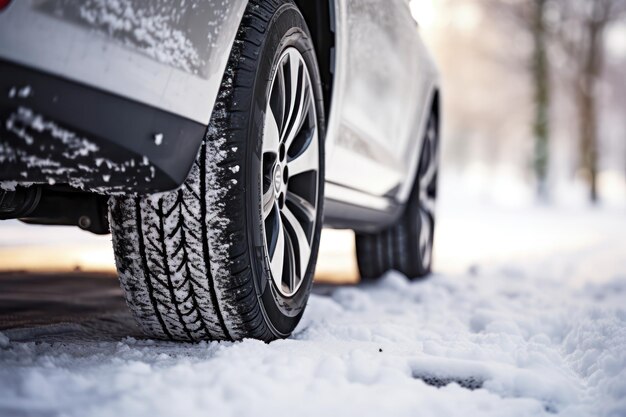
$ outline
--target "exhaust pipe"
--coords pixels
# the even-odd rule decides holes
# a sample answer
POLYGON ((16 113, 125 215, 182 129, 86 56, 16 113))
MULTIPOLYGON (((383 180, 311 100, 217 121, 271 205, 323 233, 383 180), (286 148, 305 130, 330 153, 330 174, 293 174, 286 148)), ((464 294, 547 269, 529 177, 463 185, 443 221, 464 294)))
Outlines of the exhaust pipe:
POLYGON ((109 234, 109 230, 107 205, 108 197, 76 190, 67 186, 57 185, 52 187, 44 186, 18 187, 13 191, 0 190, 0 220, 16 219, 29 224, 58 225, 66 225, 77 226, 82 229, 97 234, 109 234))
POLYGON ((40 187, 28 187, 26 188, 17 188, 14 191, 0 190, 0 220, 13 219, 27 217, 36 209, 40 202, 42 191, 40 187))

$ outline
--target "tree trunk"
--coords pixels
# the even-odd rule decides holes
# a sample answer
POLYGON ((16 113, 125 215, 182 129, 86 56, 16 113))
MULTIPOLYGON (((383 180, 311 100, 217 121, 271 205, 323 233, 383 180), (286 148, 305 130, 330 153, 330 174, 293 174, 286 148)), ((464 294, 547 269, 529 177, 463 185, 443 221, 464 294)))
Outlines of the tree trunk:
POLYGON ((589 189, 589 198, 592 203, 596 203, 598 199, 597 188, 597 156, 598 152, 597 145, 595 103, 595 98, 593 93, 588 90, 593 88, 593 82, 587 79, 583 79, 578 89, 578 100, 580 128, 580 152, 581 164, 589 189))
POLYGON ((547 0, 534 0, 532 22, 533 45, 532 66, 532 77, 534 93, 534 109, 533 132, 535 138, 533 163, 537 184, 537 195, 543 201, 548 198, 547 182, 549 158, 549 128, 550 106, 550 90, 549 67, 546 48, 547 40, 545 22, 545 12, 547 0))
POLYGON ((580 149, 581 165, 587 180, 589 188, 589 198, 592 203, 598 202, 598 189, 597 185, 598 169, 598 141, 597 104, 595 95, 597 90, 597 82, 601 73, 603 62, 603 32, 606 22, 599 19, 589 19, 586 29, 587 33, 582 65, 577 89, 580 124, 580 149))

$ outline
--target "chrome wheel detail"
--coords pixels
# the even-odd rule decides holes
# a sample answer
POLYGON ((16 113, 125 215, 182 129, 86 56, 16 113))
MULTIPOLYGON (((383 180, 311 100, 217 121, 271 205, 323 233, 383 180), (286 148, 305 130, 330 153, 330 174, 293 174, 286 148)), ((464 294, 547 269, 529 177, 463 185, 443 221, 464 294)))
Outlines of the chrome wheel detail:
POLYGON ((310 259, 313 235, 316 228, 319 175, 319 142, 315 98, 307 66, 300 52, 295 48, 289 47, 282 54, 273 76, 269 98, 265 114, 262 150, 263 154, 261 175, 263 188, 262 207, 266 255, 269 260, 272 278, 278 290, 286 297, 294 296, 304 281, 310 259))
POLYGON ((419 235, 418 246, 424 269, 429 269, 432 259, 433 233, 435 217, 435 205, 437 189, 438 153, 438 136, 435 118, 431 118, 428 124, 427 130, 422 150, 418 180, 419 182, 419 193, 418 197, 419 203, 420 228, 419 235))

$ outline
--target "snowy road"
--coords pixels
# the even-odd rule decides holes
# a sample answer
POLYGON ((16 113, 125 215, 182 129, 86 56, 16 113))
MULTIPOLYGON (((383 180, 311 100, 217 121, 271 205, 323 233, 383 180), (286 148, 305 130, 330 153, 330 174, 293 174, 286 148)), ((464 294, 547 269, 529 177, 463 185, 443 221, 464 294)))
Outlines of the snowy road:
POLYGON ((438 273, 430 279, 414 283, 392 272, 375 284, 318 288, 293 338, 268 344, 250 340, 238 343, 173 344, 142 339, 120 300, 115 281, 102 277, 78 284, 52 285, 24 285, 5 276, 0 281, 0 323, 4 328, 0 342, 0 415, 129 416, 283 416, 292 415, 393 416, 626 416, 626 217, 623 211, 551 210, 497 211, 487 213, 479 209, 443 212, 437 247, 438 273), (40 302, 9 295, 36 286, 40 302), (84 312, 79 322, 49 325, 70 320, 72 309, 84 312))

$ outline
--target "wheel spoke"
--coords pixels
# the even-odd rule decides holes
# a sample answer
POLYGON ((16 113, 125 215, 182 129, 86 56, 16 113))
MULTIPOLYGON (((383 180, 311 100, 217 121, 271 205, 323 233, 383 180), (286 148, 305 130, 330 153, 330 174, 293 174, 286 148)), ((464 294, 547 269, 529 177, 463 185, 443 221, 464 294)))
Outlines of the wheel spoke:
POLYGON ((436 201, 434 197, 428 195, 427 190, 420 189, 420 195, 419 199, 421 208, 429 215, 434 218, 436 201))
POLYGON ((432 222, 430 217, 425 211, 420 211, 419 214, 421 219, 421 223, 419 240, 419 244, 420 252, 423 264, 426 268, 430 265, 432 250, 432 243, 431 239, 432 229, 432 222))
POLYGON ((292 118, 288 126, 288 130, 285 135, 285 145, 289 153, 289 151, 293 144, 295 139, 302 128, 310 109, 311 104, 311 100, 309 92, 309 83, 307 78, 304 74, 302 77, 302 85, 299 90, 300 93, 295 95, 297 100, 292 118))
POLYGON ((270 248, 270 266, 273 279, 279 286, 282 281, 284 266, 285 244, 285 238, 284 227, 280 215, 277 215, 278 226, 276 229, 278 234, 273 248, 270 248))
POLYGON ((283 278, 280 284, 288 293, 292 293, 297 287, 299 283, 300 279, 298 276, 296 269, 297 262, 296 259, 296 253, 294 243, 292 239, 287 232, 285 235, 286 248, 287 260, 287 274, 283 278))
POLYGON ((277 124, 278 130, 280 133, 282 130, 286 115, 286 104, 285 99, 286 93, 284 73, 283 65, 282 64, 277 67, 275 77, 272 85, 272 89, 270 98, 269 107, 273 113, 277 124))
POLYGON ((287 201, 299 212, 293 214, 299 214, 303 217, 306 218, 309 223, 314 223, 315 221, 316 211, 314 206, 308 201, 302 197, 291 191, 287 192, 287 201))
POLYGON ((299 86, 300 82, 300 69, 301 63, 296 51, 290 50, 286 57, 286 62, 287 66, 285 74, 284 73, 285 82, 288 92, 285 102, 288 110, 284 125, 281 138, 284 142, 286 138, 286 134, 290 132, 290 127, 293 123, 294 114, 296 111, 297 100, 301 91, 299 86))
POLYGON ((263 137, 263 153, 277 153, 279 148, 280 136, 279 127, 273 111, 269 105, 266 112, 265 123, 263 137))
POLYGON ((431 119, 425 138, 423 163, 426 164, 425 170, 421 171, 421 175, 419 179, 419 199, 422 207, 433 219, 435 211, 435 197, 432 193, 433 186, 436 186, 436 176, 438 168, 438 157, 437 134, 434 119, 431 119))
MULTIPOLYGON (((436 143, 436 133, 435 122, 431 120, 431 124, 430 122, 429 125, 427 133, 427 140, 433 145, 437 144, 436 143)), ((432 149, 436 148, 434 147, 434 145, 432 149)))
POLYGON ((289 233, 292 240, 296 246, 297 250, 297 260, 300 274, 300 278, 303 278, 307 268, 310 255, 310 245, 306 234, 299 221, 289 209, 288 207, 285 207, 282 212, 287 228, 287 233, 289 233))
MULTIPOLYGON (((426 170, 420 179, 420 187, 424 189, 431 183, 436 173, 437 169, 437 157, 436 150, 432 150, 426 162, 427 164, 426 170)), ((431 149, 435 146, 431 146, 430 145, 431 149)))
POLYGON ((311 171, 317 171, 319 168, 319 149, 317 128, 313 128, 310 134, 310 138, 308 138, 303 150, 291 160, 288 163, 289 173, 291 177, 293 177, 304 172, 311 171))

